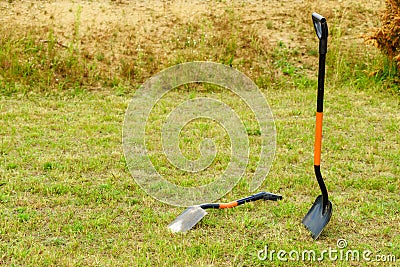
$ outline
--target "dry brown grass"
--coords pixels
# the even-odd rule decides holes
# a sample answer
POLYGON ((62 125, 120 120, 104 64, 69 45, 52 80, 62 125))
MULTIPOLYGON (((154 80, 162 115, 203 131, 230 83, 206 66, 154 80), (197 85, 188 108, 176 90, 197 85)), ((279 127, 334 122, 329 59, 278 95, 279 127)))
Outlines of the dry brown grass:
POLYGON ((385 0, 386 8, 381 16, 381 27, 371 36, 367 40, 372 43, 386 54, 392 59, 396 61, 399 68, 400 68, 400 1, 396 0, 385 0))

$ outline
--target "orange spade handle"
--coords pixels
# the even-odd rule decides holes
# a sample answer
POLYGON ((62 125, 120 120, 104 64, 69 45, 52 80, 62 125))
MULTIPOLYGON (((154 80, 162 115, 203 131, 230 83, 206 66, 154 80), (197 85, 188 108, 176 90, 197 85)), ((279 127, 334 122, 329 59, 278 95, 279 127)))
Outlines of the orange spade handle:
POLYGON ((224 203, 220 203, 219 206, 220 209, 231 208, 238 206, 238 202, 236 201, 232 201, 234 202, 224 203))
POLYGON ((316 115, 316 130, 315 135, 314 154, 314 165, 316 166, 320 166, 321 159, 321 155, 322 137, 322 128, 323 116, 323 112, 317 112, 316 115))

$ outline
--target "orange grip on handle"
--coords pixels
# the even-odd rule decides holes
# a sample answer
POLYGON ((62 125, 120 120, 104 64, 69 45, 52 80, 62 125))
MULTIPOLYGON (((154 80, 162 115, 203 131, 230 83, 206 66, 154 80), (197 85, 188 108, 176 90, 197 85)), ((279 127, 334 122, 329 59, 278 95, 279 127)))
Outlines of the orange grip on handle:
POLYGON ((319 166, 321 161, 321 156, 322 136, 322 129, 323 113, 321 112, 317 112, 316 115, 316 130, 315 135, 314 154, 314 165, 319 166))
POLYGON ((234 202, 225 203, 221 203, 219 207, 220 209, 231 208, 238 206, 238 202, 236 201, 232 201, 234 202))

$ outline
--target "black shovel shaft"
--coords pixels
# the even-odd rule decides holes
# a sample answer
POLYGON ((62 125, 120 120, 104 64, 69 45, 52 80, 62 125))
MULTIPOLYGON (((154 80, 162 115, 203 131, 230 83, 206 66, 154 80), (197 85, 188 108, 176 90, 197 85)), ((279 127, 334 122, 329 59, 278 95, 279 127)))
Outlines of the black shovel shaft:
POLYGON ((323 206, 325 211, 325 207, 327 207, 329 201, 328 198, 328 192, 325 184, 320 170, 320 166, 316 165, 314 165, 314 170, 317 180, 318 183, 322 194, 323 206))
POLYGON ((319 59, 318 87, 317 98, 317 105, 316 128, 315 138, 314 153, 314 170, 319 186, 321 190, 323 203, 323 207, 326 207, 328 203, 328 194, 327 189, 322 176, 320 169, 321 156, 322 140, 323 111, 324 87, 325 70, 325 66, 326 54, 320 54, 319 59))
POLYGON ((325 73, 326 55, 327 54, 320 54, 319 57, 319 62, 318 81, 317 101, 317 112, 323 112, 323 108, 324 92, 325 73))
POLYGON ((325 67, 326 55, 327 51, 328 33, 328 26, 325 18, 317 13, 313 13, 312 16, 314 26, 317 36, 319 39, 319 62, 318 81, 318 85, 317 108, 317 112, 323 112, 323 105, 324 89, 325 67))
POLYGON ((271 200, 275 201, 279 199, 282 199, 282 196, 267 192, 261 192, 251 196, 227 203, 217 203, 203 204, 199 206, 203 209, 215 208, 216 209, 232 208, 245 203, 260 200, 262 199, 267 200, 271 200))

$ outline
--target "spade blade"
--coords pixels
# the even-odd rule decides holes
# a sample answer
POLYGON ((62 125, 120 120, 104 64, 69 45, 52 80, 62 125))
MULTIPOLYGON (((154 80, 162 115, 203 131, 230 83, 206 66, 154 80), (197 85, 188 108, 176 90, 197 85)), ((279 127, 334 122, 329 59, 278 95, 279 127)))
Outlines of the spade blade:
POLYGON ((173 233, 180 232, 184 232, 189 230, 201 220, 207 213, 206 211, 199 206, 193 206, 188 208, 172 222, 168 225, 168 227, 173 233))
POLYGON ((311 233, 314 240, 316 240, 319 236, 325 227, 328 223, 331 217, 332 213, 332 205, 330 201, 328 201, 327 205, 324 210, 323 202, 323 198, 320 194, 316 199, 313 205, 308 212, 302 221, 302 222, 311 233))

